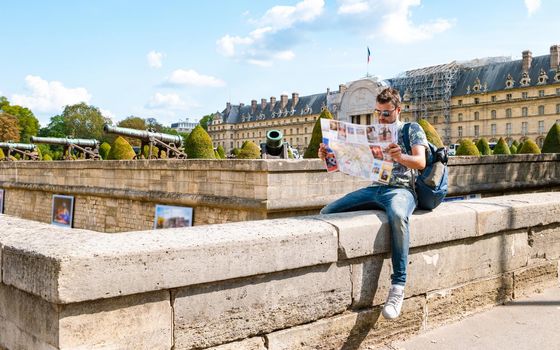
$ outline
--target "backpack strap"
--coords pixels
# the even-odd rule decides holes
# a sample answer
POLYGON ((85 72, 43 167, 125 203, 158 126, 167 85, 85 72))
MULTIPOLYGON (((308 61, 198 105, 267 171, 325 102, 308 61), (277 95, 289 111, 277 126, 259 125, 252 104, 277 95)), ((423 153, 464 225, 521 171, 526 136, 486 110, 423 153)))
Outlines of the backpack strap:
POLYGON ((405 123, 405 124, 403 127, 403 140, 405 147, 406 151, 410 156, 412 153, 410 143, 409 131, 410 127, 410 123, 405 123))

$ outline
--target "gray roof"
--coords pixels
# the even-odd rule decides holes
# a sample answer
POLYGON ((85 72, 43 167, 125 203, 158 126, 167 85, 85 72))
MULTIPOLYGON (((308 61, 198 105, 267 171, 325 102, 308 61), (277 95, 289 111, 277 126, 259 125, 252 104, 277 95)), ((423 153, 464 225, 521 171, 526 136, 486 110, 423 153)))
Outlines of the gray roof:
POLYGON ((280 108, 281 104, 281 100, 277 99, 272 109, 270 107, 272 102, 268 101, 264 109, 261 108, 261 103, 258 102, 254 112, 251 104, 241 106, 237 105, 232 105, 229 111, 225 109, 221 112, 224 123, 234 124, 242 122, 252 121, 269 120, 297 115, 305 116, 306 115, 317 114, 321 112, 323 108, 327 106, 327 92, 306 96, 300 96, 298 100, 297 105, 293 106, 293 100, 289 98, 286 106, 282 111, 280 108))

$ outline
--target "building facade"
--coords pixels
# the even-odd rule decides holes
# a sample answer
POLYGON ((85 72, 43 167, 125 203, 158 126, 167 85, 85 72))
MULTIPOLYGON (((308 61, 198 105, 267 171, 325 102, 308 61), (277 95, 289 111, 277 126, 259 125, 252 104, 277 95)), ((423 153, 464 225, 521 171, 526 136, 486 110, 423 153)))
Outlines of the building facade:
POLYGON ((189 133, 200 123, 197 121, 192 121, 187 118, 186 120, 171 124, 171 128, 177 131, 178 132, 185 133, 189 133))

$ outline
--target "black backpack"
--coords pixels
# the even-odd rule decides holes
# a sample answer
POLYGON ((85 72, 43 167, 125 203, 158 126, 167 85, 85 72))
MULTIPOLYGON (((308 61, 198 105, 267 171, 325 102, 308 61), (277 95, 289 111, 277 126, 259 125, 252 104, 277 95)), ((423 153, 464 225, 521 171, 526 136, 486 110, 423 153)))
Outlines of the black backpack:
MULTIPOLYGON (((414 182, 414 187, 418 200, 418 208, 427 210, 431 210, 438 206, 443 200, 447 193, 448 187, 448 169, 447 165, 448 159, 447 151, 444 147, 438 148, 428 141, 428 147, 426 151, 426 167, 420 171, 414 182)), ((412 154, 409 135, 410 123, 406 123, 403 128, 403 139, 407 153, 412 154)))

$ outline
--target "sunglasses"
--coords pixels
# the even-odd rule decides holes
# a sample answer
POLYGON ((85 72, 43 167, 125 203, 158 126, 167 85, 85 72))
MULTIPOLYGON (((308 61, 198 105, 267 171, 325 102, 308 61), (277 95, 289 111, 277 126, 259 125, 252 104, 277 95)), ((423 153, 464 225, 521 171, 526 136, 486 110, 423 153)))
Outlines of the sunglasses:
POLYGON ((391 116, 391 114, 397 109, 395 108, 391 110, 383 110, 383 111, 376 109, 374 110, 374 114, 376 114, 378 116, 387 117, 391 116))

